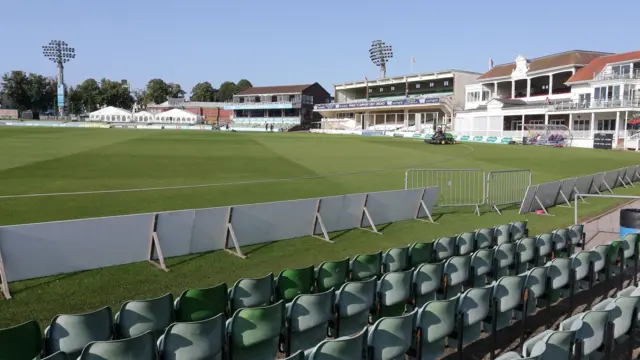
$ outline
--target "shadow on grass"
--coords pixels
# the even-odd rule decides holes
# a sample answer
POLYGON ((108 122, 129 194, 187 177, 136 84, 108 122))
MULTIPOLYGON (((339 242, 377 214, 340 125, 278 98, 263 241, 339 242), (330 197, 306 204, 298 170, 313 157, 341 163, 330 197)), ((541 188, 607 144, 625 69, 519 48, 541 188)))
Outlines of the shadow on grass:
POLYGON ((78 272, 65 274, 57 276, 53 276, 42 279, 45 281, 35 283, 21 288, 11 290, 11 294, 15 296, 27 291, 38 288, 47 286, 47 285, 55 283, 60 281, 69 279, 87 272, 92 270, 87 270, 83 271, 78 272))

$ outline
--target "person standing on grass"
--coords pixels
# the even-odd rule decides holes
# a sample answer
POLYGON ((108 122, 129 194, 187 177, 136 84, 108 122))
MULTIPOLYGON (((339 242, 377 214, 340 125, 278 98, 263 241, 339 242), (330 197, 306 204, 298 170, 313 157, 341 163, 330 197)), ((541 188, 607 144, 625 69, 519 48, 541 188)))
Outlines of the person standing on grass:
POLYGON ((269 129, 269 125, 268 122, 265 122, 265 130, 267 133, 269 129))
POLYGON ((273 122, 270 126, 270 131, 273 132, 274 126, 273 122))

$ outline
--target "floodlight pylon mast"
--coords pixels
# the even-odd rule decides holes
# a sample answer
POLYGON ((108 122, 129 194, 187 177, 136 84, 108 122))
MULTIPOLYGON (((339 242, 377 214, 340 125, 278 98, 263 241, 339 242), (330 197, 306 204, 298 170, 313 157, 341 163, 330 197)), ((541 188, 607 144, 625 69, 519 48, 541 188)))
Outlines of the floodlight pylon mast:
POLYGON ((64 82, 64 64, 75 58, 75 49, 68 46, 66 42, 59 40, 51 40, 48 45, 42 46, 44 56, 57 65, 57 85, 58 107, 61 116, 64 116, 65 109, 64 94, 65 87, 64 82))
POLYGON ((372 42, 369 52, 371 61, 380 68, 381 75, 382 79, 386 77, 387 64, 389 60, 393 57, 393 53, 391 45, 387 45, 384 41, 380 40, 376 40, 372 42))

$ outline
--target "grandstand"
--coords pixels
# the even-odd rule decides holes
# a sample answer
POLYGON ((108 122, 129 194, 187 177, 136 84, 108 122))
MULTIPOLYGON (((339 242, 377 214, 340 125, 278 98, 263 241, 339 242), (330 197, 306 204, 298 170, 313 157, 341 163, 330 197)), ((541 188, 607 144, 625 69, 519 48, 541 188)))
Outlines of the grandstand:
POLYGON ((362 130, 422 132, 431 129, 435 123, 450 124, 456 110, 461 108, 464 101, 464 87, 473 82, 481 74, 465 71, 449 70, 444 71, 386 78, 345 83, 334 85, 335 102, 315 105, 314 111, 322 115, 323 119, 319 122, 320 128, 330 130, 362 130))

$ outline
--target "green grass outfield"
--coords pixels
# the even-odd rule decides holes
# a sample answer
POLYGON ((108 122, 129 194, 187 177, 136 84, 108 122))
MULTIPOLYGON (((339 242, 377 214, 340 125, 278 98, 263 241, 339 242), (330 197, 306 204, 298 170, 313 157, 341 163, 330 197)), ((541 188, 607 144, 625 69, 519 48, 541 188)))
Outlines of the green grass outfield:
MULTIPOLYGON (((485 170, 528 168, 532 170, 534 183, 609 170, 640 163, 639 154, 585 149, 559 149, 470 143, 450 146, 429 146, 420 141, 397 138, 306 134, 222 133, 197 131, 29 128, 2 127, 0 131, 0 225, 12 224, 272 201, 403 188, 405 168, 481 168, 485 170), (242 184, 151 191, 15 198, 1 198, 8 195, 69 192, 229 183, 246 182, 242 184), (258 183, 247 182, 294 178, 307 179, 258 183), (353 173, 340 176, 324 175, 353 173), (377 169, 397 169, 373 172, 377 169)), ((147 263, 142 263, 26 281, 10 284, 14 300, 0 300, 0 328, 34 318, 45 325, 56 313, 78 313, 109 305, 116 311, 124 300, 153 297, 168 292, 178 294, 187 287, 203 287, 225 282, 231 285, 237 278, 259 276, 288 267, 298 267, 420 241, 428 241, 436 237, 526 218, 534 234, 572 223, 572 209, 553 208, 554 217, 518 216, 516 210, 505 211, 503 217, 491 212, 475 217, 470 208, 444 212, 436 225, 413 221, 396 223, 384 228, 384 237, 357 229, 334 235, 336 243, 329 244, 312 237, 246 247, 249 259, 243 260, 221 251, 168 259, 169 273, 159 271, 147 263)), ((594 200, 581 208, 581 215, 594 215, 615 205, 615 200, 594 200)), ((640 195, 639 188, 615 192, 640 195)))

